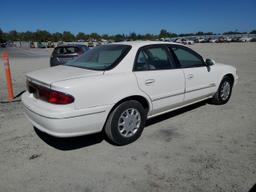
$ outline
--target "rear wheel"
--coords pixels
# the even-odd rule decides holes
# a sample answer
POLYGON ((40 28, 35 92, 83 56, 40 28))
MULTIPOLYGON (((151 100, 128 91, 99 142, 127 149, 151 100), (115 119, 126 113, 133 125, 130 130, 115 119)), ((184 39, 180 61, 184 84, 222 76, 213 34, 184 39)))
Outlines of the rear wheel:
POLYGON ((104 129, 107 136, 111 141, 112 142, 118 145, 125 145, 133 142, 139 138, 140 137, 145 125, 146 117, 146 111, 143 107, 139 102, 135 100, 130 100, 132 101, 126 101, 117 106, 111 113, 108 118, 104 129))
POLYGON ((231 78, 229 77, 224 77, 220 84, 220 85, 217 92, 215 94, 211 101, 213 104, 220 105, 225 104, 229 101, 232 91, 233 82, 231 78))

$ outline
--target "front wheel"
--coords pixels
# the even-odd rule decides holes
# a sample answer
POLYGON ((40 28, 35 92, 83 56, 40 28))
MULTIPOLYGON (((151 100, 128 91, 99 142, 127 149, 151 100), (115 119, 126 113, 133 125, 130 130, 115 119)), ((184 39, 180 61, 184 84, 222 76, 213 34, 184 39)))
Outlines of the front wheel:
POLYGON ((231 96, 233 83, 231 78, 227 77, 224 77, 220 84, 220 85, 217 92, 216 92, 214 96, 211 100, 212 103, 218 105, 226 104, 229 100, 231 96))
POLYGON ((118 145, 125 145, 133 142, 139 138, 140 137, 145 125, 146 117, 146 111, 142 105, 137 101, 133 100, 129 101, 126 101, 117 106, 110 114, 108 118, 104 129, 107 136, 110 140, 112 142, 118 145))

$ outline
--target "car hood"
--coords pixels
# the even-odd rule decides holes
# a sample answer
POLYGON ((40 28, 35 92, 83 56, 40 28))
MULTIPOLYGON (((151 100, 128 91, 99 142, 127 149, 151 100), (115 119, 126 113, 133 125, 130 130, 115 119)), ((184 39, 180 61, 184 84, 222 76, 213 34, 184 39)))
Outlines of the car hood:
POLYGON ((92 76, 103 75, 103 71, 99 71, 91 70, 84 69, 70 66, 59 65, 59 66, 43 69, 39 70, 29 73, 26 75, 28 80, 32 81, 36 81, 45 85, 51 85, 51 84, 56 82, 63 81, 71 79, 81 78, 88 77, 92 76))

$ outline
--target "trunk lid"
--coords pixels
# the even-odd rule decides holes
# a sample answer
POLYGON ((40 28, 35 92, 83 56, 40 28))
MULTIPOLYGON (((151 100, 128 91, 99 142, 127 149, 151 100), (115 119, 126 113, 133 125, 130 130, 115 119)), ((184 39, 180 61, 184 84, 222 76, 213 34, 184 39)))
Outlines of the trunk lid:
POLYGON ((67 66, 60 65, 60 66, 53 67, 49 68, 43 69, 29 73, 26 75, 28 80, 31 81, 35 81, 42 85, 46 86, 50 86, 53 83, 66 80, 80 78, 93 76, 102 75, 103 73, 103 71, 98 71, 83 69, 75 67, 67 66))

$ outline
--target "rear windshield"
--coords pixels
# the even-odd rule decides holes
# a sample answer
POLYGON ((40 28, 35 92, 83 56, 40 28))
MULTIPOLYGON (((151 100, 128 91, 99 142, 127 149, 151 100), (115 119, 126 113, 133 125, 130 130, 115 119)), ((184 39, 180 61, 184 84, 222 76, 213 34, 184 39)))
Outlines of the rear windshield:
POLYGON ((56 53, 54 54, 70 54, 79 52, 79 48, 75 47, 59 47, 57 48, 56 48, 54 52, 56 53))
POLYGON ((112 68, 116 66, 125 56, 129 51, 131 48, 131 46, 125 45, 119 45, 115 44, 117 45, 104 45, 97 47, 94 48, 86 52, 78 58, 68 62, 64 65, 66 65, 83 68, 95 70, 107 70, 112 68))

